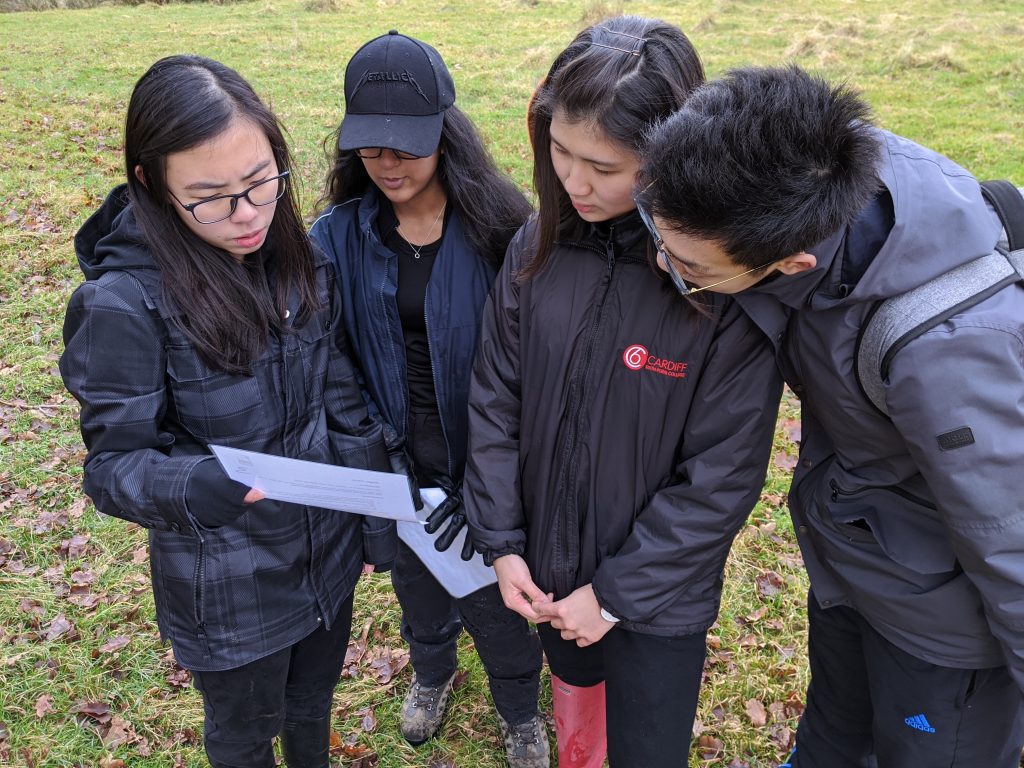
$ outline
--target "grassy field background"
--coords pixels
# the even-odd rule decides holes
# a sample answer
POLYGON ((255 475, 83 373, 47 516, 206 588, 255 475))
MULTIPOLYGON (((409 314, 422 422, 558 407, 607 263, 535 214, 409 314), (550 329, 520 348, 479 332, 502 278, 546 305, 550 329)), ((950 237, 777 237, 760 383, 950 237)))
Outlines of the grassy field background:
MULTIPOLYGON (((308 214, 319 194, 326 163, 321 143, 342 115, 343 64, 360 43, 392 28, 423 38, 439 48, 455 76, 459 103, 480 125, 500 165, 526 188, 530 174, 523 110, 531 90, 555 55, 583 25, 621 11, 665 18, 689 32, 712 76, 734 65, 794 61, 829 77, 846 79, 866 93, 883 125, 953 156, 979 176, 1024 179, 1024 4, 1019 0, 859 0, 584 2, 573 0, 453 0, 431 3, 396 0, 255 0, 240 3, 121 6, 0 14, 0 375, 0 766, 202 766, 200 700, 156 634, 143 530, 97 515, 80 491, 81 448, 75 403, 63 390, 57 371, 62 315, 68 295, 81 279, 70 246, 75 230, 122 175, 121 132, 126 102, 135 81, 155 58, 177 52, 198 52, 235 66, 273 106, 290 129, 308 214)), ((720 620, 713 633, 691 760, 694 766, 770 768, 790 746, 805 685, 805 581, 785 510, 784 495, 799 436, 798 405, 787 398, 780 415, 776 452, 762 500, 732 553, 720 620)), ((385 576, 360 585, 350 662, 336 696, 335 753, 340 764, 359 766, 488 767, 503 765, 496 720, 487 699, 485 678, 468 638, 462 638, 460 683, 440 738, 414 751, 397 736, 396 713, 411 672, 397 631, 399 615, 385 576)))

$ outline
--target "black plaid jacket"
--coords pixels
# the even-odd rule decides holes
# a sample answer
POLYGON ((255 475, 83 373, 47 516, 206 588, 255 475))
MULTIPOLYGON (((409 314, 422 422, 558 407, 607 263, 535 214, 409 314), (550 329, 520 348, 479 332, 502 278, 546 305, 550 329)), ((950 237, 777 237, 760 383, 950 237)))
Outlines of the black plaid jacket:
POLYGON ((81 403, 81 429, 87 449, 83 487, 101 512, 136 522, 149 530, 152 577, 159 626, 183 666, 201 671, 235 668, 292 644, 324 622, 331 623, 354 587, 363 560, 381 565, 394 557, 394 526, 390 521, 278 502, 259 502, 230 524, 215 528, 204 527, 186 505, 186 490, 197 463, 212 460, 207 447, 211 443, 302 459, 390 471, 380 425, 368 417, 346 348, 333 269, 318 256, 317 276, 323 309, 294 334, 273 334, 250 376, 231 375, 209 368, 169 318, 161 297, 161 275, 146 249, 121 187, 117 188, 76 236, 76 250, 87 281, 72 294, 64 325, 65 350, 59 365, 66 386, 81 403))

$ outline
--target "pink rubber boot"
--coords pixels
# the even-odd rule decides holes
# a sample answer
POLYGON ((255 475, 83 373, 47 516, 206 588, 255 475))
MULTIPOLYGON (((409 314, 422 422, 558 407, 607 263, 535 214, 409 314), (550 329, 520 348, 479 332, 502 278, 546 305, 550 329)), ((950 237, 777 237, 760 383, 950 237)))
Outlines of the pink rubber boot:
POLYGON ((552 674, 551 683, 559 768, 602 768, 607 750, 607 738, 605 708, 605 682, 591 687, 580 687, 569 685, 552 674))

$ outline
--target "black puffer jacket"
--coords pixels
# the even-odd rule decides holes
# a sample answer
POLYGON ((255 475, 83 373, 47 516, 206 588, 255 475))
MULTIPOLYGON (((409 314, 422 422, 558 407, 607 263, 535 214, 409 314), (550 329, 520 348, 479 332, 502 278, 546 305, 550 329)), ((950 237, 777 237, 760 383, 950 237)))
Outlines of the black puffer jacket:
POLYGON ((87 280, 72 296, 64 324, 65 351, 59 365, 66 385, 81 404, 81 430, 88 450, 83 486, 101 512, 133 521, 149 529, 151 567, 159 627, 183 666, 198 670, 232 669, 295 643, 323 622, 331 623, 354 587, 363 559, 380 564, 394 557, 394 526, 388 521, 270 501, 256 503, 229 524, 209 529, 198 521, 218 515, 190 509, 185 500, 218 496, 194 485, 218 476, 207 446, 211 443, 308 460, 384 470, 390 469, 379 425, 369 419, 345 347, 332 268, 319 256, 316 272, 322 308, 296 333, 271 333, 251 376, 232 375, 210 369, 172 321, 161 297, 162 276, 145 245, 122 187, 115 190, 75 237, 78 258, 87 280))
POLYGON ((612 222, 591 226, 585 238, 558 243, 545 269, 531 280, 514 279, 531 252, 533 221, 514 239, 485 313, 470 399, 470 454, 464 494, 476 544, 490 559, 510 552, 524 555, 536 585, 560 598, 591 582, 599 603, 634 631, 670 636, 706 630, 717 614, 724 563, 734 536, 760 495, 771 442, 781 386, 769 346, 755 326, 725 297, 712 295, 699 311, 655 274, 646 257, 647 235, 635 212, 612 222))

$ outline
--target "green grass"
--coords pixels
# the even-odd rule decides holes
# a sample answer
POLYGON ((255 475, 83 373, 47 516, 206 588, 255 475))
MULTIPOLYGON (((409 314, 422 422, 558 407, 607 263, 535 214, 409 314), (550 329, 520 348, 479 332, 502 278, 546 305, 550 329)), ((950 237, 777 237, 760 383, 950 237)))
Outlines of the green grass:
MULTIPOLYGON (((1024 34, 1021 0, 970 0, 953 6, 939 0, 792 0, 786 4, 749 0, 639 2, 544 0, 450 0, 433 4, 397 0, 255 0, 239 3, 117 6, 0 15, 5 54, 0 61, 0 714, 0 766, 201 766, 201 704, 157 639, 141 529, 98 516, 79 493, 81 456, 75 403, 64 393, 55 369, 61 349, 60 326, 67 295, 80 280, 71 245, 75 230, 122 174, 121 131, 125 105, 135 81, 158 56, 188 51, 224 60, 248 78, 290 128, 308 214, 319 193, 326 164, 320 144, 341 118, 343 64, 359 44, 394 27, 432 42, 445 56, 456 80, 460 104, 482 129, 499 164, 526 188, 530 163, 524 118, 526 100, 553 57, 582 26, 610 12, 659 15, 690 33, 712 76, 734 65, 791 61, 862 88, 883 125, 948 154, 982 177, 1024 177, 1024 63, 1019 44, 1024 34), (130 638, 119 650, 111 639, 130 638)), ((787 399, 763 500, 739 537, 730 562, 720 619, 714 630, 691 762, 700 766, 770 768, 786 750, 799 713, 805 677, 805 581, 784 505, 797 405, 787 399)), ((410 674, 407 666, 383 684, 374 678, 371 662, 385 654, 400 663, 399 614, 385 577, 376 576, 360 585, 354 636, 367 635, 367 654, 337 689, 338 759, 346 764, 392 766, 499 766, 502 752, 481 666, 464 636, 459 663, 470 674, 457 692, 441 738, 414 751, 397 736, 397 711, 410 674)))

